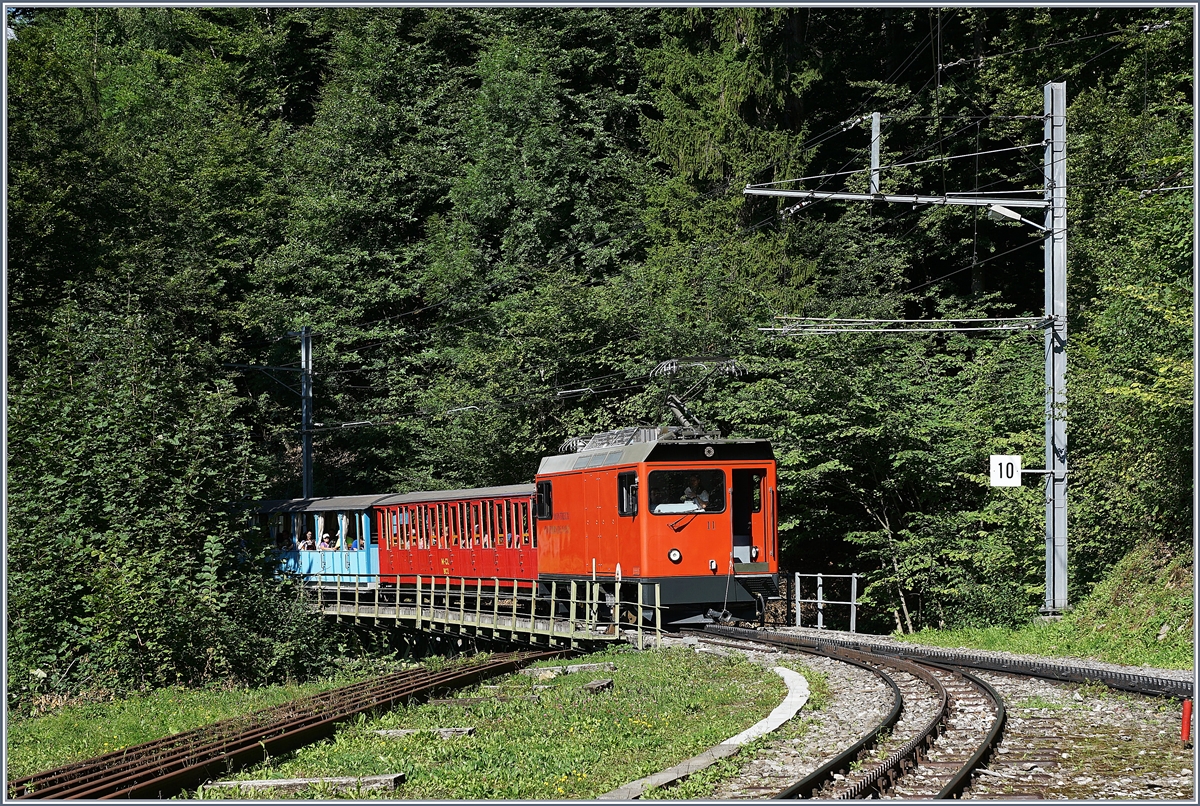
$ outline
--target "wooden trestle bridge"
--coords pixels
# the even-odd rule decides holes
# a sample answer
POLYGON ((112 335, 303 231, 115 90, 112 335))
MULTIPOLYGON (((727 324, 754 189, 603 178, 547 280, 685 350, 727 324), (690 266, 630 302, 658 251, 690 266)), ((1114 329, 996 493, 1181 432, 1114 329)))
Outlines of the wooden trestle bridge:
POLYGON ((663 607, 658 583, 616 582, 611 594, 596 581, 576 581, 530 584, 529 580, 492 578, 476 579, 417 575, 412 583, 397 587, 380 584, 377 574, 339 576, 335 581, 316 580, 305 585, 320 611, 336 620, 384 626, 390 622, 397 627, 422 632, 554 648, 583 648, 606 642, 628 640, 643 648, 649 635, 661 639, 663 607))

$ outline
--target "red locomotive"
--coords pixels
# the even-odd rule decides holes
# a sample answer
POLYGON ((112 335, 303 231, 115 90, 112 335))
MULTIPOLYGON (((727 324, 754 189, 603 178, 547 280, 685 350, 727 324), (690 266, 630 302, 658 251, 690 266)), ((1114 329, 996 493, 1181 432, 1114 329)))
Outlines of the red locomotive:
POLYGON ((595 435, 579 451, 543 458, 534 484, 466 490, 412 493, 379 499, 373 507, 380 587, 411 585, 418 574, 449 577, 452 584, 496 577, 528 581, 530 586, 577 580, 598 581, 610 593, 617 583, 657 583, 671 623, 702 619, 711 608, 745 620, 761 614, 768 599, 778 598, 778 502, 776 468, 772 448, 767 441, 677 438, 673 429, 632 428, 595 435))

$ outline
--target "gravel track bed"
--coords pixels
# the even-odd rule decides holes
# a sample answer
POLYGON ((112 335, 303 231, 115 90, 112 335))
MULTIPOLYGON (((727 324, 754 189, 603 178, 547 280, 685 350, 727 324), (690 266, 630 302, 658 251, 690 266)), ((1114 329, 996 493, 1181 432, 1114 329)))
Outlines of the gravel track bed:
POLYGON ((830 702, 823 710, 813 711, 806 707, 798 716, 799 724, 788 732, 801 734, 771 743, 743 766, 739 775, 721 782, 711 797, 721 799, 754 799, 769 798, 809 773, 857 740, 884 719, 892 706, 892 691, 877 676, 863 669, 830 659, 804 655, 793 655, 805 668, 827 676, 831 695, 830 702))
MULTIPOLYGON (((1001 694, 1007 710, 1007 723, 1001 743, 982 772, 975 775, 963 799, 1057 799, 1196 800, 1193 754, 1180 742, 1180 703, 1170 699, 1113 692, 1102 686, 1089 686, 974 670, 1001 694)), ((740 773, 719 783, 710 798, 729 800, 770 798, 849 746, 884 718, 891 706, 891 690, 876 676, 860 668, 831 659, 788 653, 799 665, 826 676, 830 691, 829 705, 816 712, 807 707, 753 758, 743 760, 740 773)), ((1190 671, 1132 667, 1090 661, 968 650, 981 655, 1073 664, 1104 670, 1136 673, 1183 680, 1193 679, 1190 671)), ((910 703, 894 734, 906 738, 905 722, 924 725, 936 704, 927 687, 920 683, 927 706, 910 703), (918 708, 924 715, 914 720, 918 708)), ((877 636, 793 628, 775 631, 904 646, 908 644, 877 636)), ((747 651, 749 659, 773 667, 782 656, 778 651, 747 651)), ((731 652, 740 650, 712 647, 684 639, 702 651, 731 652)), ((893 672, 907 698, 911 695, 901 680, 910 676, 893 672)), ((888 753, 895 740, 889 740, 882 749, 888 753)))
POLYGON ((812 799, 827 799, 835 797, 848 789, 894 752, 918 735, 937 713, 941 696, 924 681, 898 669, 885 668, 886 673, 895 681, 903 697, 903 710, 890 735, 881 740, 863 759, 860 770, 850 772, 844 776, 837 774, 831 784, 813 793, 812 799))
POLYGON ((1180 743, 1180 705, 1173 700, 1110 692, 1106 689, 988 672, 976 672, 995 687, 1005 701, 1008 718, 1002 741, 982 774, 975 775, 964 799, 1002 799, 1036 793, 1048 799, 1180 799, 1195 802, 1194 755, 1180 743))
POLYGON ((947 671, 931 669, 931 673, 946 687, 949 695, 949 713, 943 732, 937 737, 918 767, 902 777, 897 783, 896 789, 883 797, 917 799, 935 797, 980 746, 995 722, 996 712, 986 694, 972 683, 947 671))

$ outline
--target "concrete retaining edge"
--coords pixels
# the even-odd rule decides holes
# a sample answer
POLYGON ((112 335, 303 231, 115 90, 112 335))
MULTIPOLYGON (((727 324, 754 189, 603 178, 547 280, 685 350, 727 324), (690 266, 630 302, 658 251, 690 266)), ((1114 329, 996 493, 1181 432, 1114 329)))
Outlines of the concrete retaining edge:
POLYGON ((751 727, 716 746, 673 767, 629 783, 597 797, 598 800, 631 800, 639 797, 650 788, 672 784, 708 767, 720 760, 737 754, 742 746, 777 729, 792 718, 807 703, 810 694, 807 682, 803 676, 796 672, 782 667, 775 667, 774 671, 782 677, 788 689, 787 697, 767 716, 751 727))

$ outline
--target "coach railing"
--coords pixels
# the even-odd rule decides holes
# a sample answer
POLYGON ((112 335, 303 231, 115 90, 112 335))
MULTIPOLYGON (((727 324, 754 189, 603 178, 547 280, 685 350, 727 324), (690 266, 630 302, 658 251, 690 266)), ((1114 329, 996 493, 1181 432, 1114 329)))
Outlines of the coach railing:
POLYGON ((539 593, 538 584, 511 578, 467 578, 438 575, 403 575, 404 586, 379 585, 377 574, 342 574, 332 582, 319 578, 308 580, 305 589, 313 594, 325 615, 379 623, 388 621, 422 630, 554 646, 568 646, 629 638, 644 649, 646 635, 654 635, 658 644, 661 640, 663 609, 659 584, 634 582, 550 581, 548 593, 539 593), (631 620, 623 624, 622 615, 631 620))

